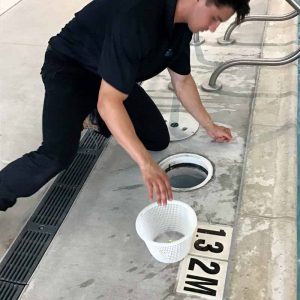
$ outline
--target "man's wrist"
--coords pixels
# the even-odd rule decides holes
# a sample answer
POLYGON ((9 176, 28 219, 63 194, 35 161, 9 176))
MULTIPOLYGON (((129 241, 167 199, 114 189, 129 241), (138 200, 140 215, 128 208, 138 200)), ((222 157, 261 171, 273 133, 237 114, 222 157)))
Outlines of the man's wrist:
POLYGON ((148 151, 145 148, 145 152, 141 153, 141 154, 137 160, 138 161, 136 161, 140 169, 142 170, 146 168, 150 165, 151 165, 153 159, 152 158, 148 151))
POLYGON ((209 131, 213 129, 214 127, 214 122, 210 119, 211 120, 206 120, 208 121, 200 125, 207 131, 209 131))

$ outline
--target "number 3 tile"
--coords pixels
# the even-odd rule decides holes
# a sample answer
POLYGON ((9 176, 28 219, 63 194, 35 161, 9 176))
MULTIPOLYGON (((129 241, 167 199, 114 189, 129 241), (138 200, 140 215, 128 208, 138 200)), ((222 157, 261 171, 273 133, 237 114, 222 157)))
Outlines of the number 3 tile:
POLYGON ((199 223, 192 243, 190 254, 205 257, 224 260, 228 260, 229 255, 232 236, 232 231, 233 231, 232 227, 224 225, 216 225, 205 223, 199 223))

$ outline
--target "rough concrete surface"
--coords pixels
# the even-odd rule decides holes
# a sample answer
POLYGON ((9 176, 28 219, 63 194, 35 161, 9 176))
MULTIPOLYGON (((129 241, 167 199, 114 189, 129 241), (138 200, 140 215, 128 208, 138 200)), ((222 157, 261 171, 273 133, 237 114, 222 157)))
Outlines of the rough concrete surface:
MULTIPOLYGON (((201 154, 211 160, 215 168, 213 179, 203 188, 186 193, 175 192, 174 197, 191 205, 195 211, 199 221, 234 226, 234 231, 224 299, 233 300, 282 300, 292 300, 296 298, 296 108, 298 92, 296 76, 297 68, 295 63, 280 67, 270 67, 240 66, 226 69, 217 80, 223 87, 220 91, 212 93, 201 91, 201 84, 207 82, 214 69, 222 62, 237 58, 243 59, 284 56, 297 48, 297 24, 295 19, 283 22, 247 22, 238 27, 231 36, 237 40, 234 45, 220 46, 216 40, 223 36, 232 19, 213 33, 200 33, 206 42, 200 46, 191 46, 192 73, 201 94, 202 101, 214 120, 231 128, 234 138, 230 144, 213 143, 201 127, 194 136, 184 141, 171 143, 165 151, 151 153, 157 162, 177 152, 192 152, 201 154)), ((108 146, 100 157, 62 225, 21 296, 21 300, 69 300, 120 299, 179 300, 200 299, 176 294, 175 290, 179 263, 167 265, 159 263, 151 256, 142 240, 138 237, 134 227, 137 214, 148 204, 147 196, 138 167, 112 138, 108 146)), ((24 153, 36 148, 41 140, 41 115, 43 100, 43 87, 39 75, 48 39, 60 29, 87 1, 24 0, 0 16, 0 168, 24 153)), ((0 215, 0 257, 3 256, 52 182, 30 198, 20 199, 15 207, 0 215)), ((170 79, 167 72, 163 72, 154 78, 143 83, 143 87, 154 100, 162 113, 184 111, 172 92, 167 89, 170 79)), ((252 14, 271 14, 282 15, 292 10, 285 1, 273 0, 252 0, 252 14)))

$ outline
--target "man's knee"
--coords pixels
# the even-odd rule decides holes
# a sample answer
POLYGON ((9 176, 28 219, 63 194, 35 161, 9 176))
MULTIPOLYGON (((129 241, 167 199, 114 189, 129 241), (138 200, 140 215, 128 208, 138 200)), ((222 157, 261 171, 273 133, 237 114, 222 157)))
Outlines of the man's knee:
POLYGON ((164 142, 159 144, 154 147, 154 149, 150 149, 148 150, 155 151, 161 151, 167 148, 169 144, 169 141, 164 141, 164 142))
POLYGON ((170 142, 170 137, 168 132, 163 135, 160 135, 158 139, 157 140, 144 143, 144 144, 147 149, 147 150, 154 151, 161 151, 167 148, 170 142))

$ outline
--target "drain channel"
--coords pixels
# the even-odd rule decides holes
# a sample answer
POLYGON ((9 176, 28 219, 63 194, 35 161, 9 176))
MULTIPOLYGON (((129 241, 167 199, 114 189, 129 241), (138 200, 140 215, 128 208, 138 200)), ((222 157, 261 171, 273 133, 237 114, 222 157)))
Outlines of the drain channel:
POLYGON ((24 228, 3 259, 0 264, 0 300, 14 300, 18 299, 48 247, 66 216, 83 185, 100 155, 106 147, 108 140, 101 135, 89 129, 81 140, 80 146, 77 154, 71 165, 63 172, 58 176, 27 223, 24 228))

